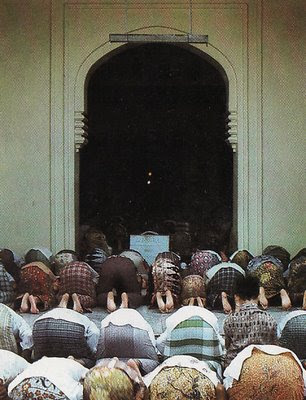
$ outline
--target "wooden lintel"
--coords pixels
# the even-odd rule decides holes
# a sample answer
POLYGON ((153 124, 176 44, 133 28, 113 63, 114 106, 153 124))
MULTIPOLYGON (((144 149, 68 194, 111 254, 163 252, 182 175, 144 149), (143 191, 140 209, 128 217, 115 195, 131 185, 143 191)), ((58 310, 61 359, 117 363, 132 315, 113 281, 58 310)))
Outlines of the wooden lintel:
POLYGON ((208 35, 181 34, 109 34, 109 42, 126 43, 204 43, 208 44, 208 35))

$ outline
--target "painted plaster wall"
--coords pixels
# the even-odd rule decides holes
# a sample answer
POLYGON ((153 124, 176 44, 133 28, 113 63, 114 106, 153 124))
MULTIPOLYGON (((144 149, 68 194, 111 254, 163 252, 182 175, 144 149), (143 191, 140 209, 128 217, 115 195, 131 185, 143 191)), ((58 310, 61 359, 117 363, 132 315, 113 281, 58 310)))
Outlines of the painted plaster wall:
MULTIPOLYGON (((190 31, 189 1, 174 1, 140 2, 130 0, 126 9, 125 2, 87 2, 77 1, 64 3, 64 9, 55 3, 52 11, 53 19, 62 20, 63 27, 53 31, 60 38, 63 31, 62 48, 60 50, 60 40, 52 44, 58 52, 59 60, 62 53, 64 58, 63 73, 59 71, 52 85, 57 93, 56 83, 64 77, 64 126, 65 132, 64 143, 54 143, 51 152, 57 159, 56 166, 66 164, 65 178, 67 183, 64 189, 59 187, 52 193, 53 204, 60 204, 59 199, 64 198, 65 210, 55 206, 53 214, 57 230, 52 237, 52 244, 65 243, 65 247, 70 247, 74 236, 73 227, 69 222, 75 219, 74 209, 70 206, 75 195, 72 183, 74 176, 73 157, 74 153, 73 144, 77 134, 77 143, 80 138, 80 128, 83 111, 87 111, 84 95, 84 84, 89 72, 95 64, 110 57, 112 53, 127 46, 123 44, 109 43, 109 33, 115 32, 160 33, 181 33, 190 31), (60 218, 61 213, 65 214, 65 219, 60 218), (56 155, 63 154, 63 160, 56 155), (62 146, 66 150, 61 154, 62 146)), ((192 18, 194 32, 207 33, 211 39, 209 45, 195 45, 198 49, 216 59, 231 77, 229 103, 229 110, 239 111, 241 121, 239 129, 243 132, 247 130, 246 113, 247 102, 240 101, 237 107, 238 100, 247 95, 247 53, 246 49, 249 35, 247 20, 251 18, 254 26, 256 3, 252 2, 252 11, 249 16, 246 4, 239 2, 217 2, 213 4, 209 2, 199 2, 194 5, 192 18)), ((240 185, 241 199, 240 203, 247 203, 249 195, 254 195, 243 188, 244 183, 240 185), (243 198, 242 193, 247 193, 243 198)), ((247 216, 243 222, 240 218, 239 223, 246 239, 248 234, 247 216)), ((239 168, 240 182, 246 182, 247 168, 239 168)), ((240 134, 240 145, 248 152, 244 135, 240 134)), ((254 71, 258 65, 254 62, 250 68, 254 71)), ((57 174, 57 168, 51 169, 51 175, 57 174)), ((247 207, 242 206, 244 214, 248 213, 247 207)), ((256 232, 256 223, 250 227, 256 232)), ((257 241, 257 236, 253 235, 253 242, 257 241)), ((54 131, 61 129, 54 126, 54 131)), ((232 126, 236 126, 235 120, 232 126)))
POLYGON ((297 251, 306 246, 306 203, 305 199, 306 177, 306 95, 305 87, 306 77, 306 55, 305 51, 306 35, 306 2, 302 0, 294 1, 265 0, 264 4, 263 33, 263 166, 263 219, 264 245, 275 244, 283 245, 294 255, 297 251))
MULTIPOLYGON (((1 66, 1 125, 0 148, 1 162, 0 177, 1 187, 0 210, 0 245, 11 248, 21 253, 34 244, 52 247, 53 251, 72 245, 73 229, 67 220, 72 220, 74 215, 71 190, 67 190, 67 182, 71 184, 73 167, 66 174, 65 163, 74 164, 74 143, 65 144, 64 135, 74 135, 74 91, 78 70, 87 57, 107 39, 110 32, 118 33, 139 28, 139 21, 144 19, 147 25, 164 25, 186 31, 190 29, 188 1, 163 1, 167 9, 151 8, 149 12, 145 8, 153 2, 142 1, 142 7, 130 7, 127 21, 121 1, 104 1, 105 6, 102 10, 100 1, 77 1, 65 3, 61 0, 50 2, 46 0, 3 0, 0 5, 1 52, 4 56, 1 66), (69 155, 61 165, 51 167, 52 143, 53 149, 60 160, 64 153, 69 155), (54 218, 50 198, 56 201, 54 218)), ((246 95, 246 101, 239 113, 249 112, 248 129, 260 135, 261 121, 256 120, 256 111, 262 107, 263 146, 263 181, 257 174, 261 160, 261 149, 254 149, 254 135, 237 145, 249 147, 248 165, 249 189, 238 193, 240 204, 243 196, 248 196, 251 205, 261 201, 253 187, 263 184, 263 203, 246 211, 249 217, 240 229, 247 229, 252 244, 251 251, 258 251, 261 243, 255 240, 257 219, 262 207, 263 224, 262 241, 263 246, 274 243, 284 245, 292 254, 305 243, 306 213, 301 185, 305 178, 302 162, 305 158, 305 96, 301 93, 305 80, 305 59, 303 60, 305 37, 305 1, 263 0, 263 38, 256 43, 256 27, 247 25, 245 17, 247 11, 254 21, 257 1, 194 1, 193 26, 194 33, 208 33, 211 42, 229 57, 238 77, 237 89, 239 95, 246 95), (251 76, 247 86, 242 88, 241 79, 247 71, 246 60, 251 76), (262 85, 255 67, 261 60, 263 66, 262 85), (263 92, 263 102, 255 102, 254 91, 263 92), (256 47, 263 45, 262 59, 256 56, 256 47), (280 79, 276 80, 276 68, 280 79), (219 9, 222 4, 226 5, 225 9, 219 9)), ((242 166, 239 179, 244 180, 246 176, 242 166)), ((169 33, 159 29, 151 29, 153 33, 169 33)))
POLYGON ((49 138, 50 130, 49 126, 50 36, 49 1, 41 0, 5 0, 0 2, 0 9, 1 97, 0 152, 1 165, 0 170, 1 193, 0 198, 0 247, 8 247, 22 254, 28 248, 33 245, 50 246, 50 183, 49 138))

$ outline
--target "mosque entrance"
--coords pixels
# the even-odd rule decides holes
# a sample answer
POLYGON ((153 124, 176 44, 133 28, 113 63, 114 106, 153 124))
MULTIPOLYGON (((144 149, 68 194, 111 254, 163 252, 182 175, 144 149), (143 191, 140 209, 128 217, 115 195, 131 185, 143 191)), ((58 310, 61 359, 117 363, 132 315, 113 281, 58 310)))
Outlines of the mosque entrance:
POLYGON ((233 155, 231 146, 227 143, 228 87, 225 73, 201 52, 196 52, 190 45, 148 44, 122 46, 122 50, 102 61, 90 76, 87 87, 88 143, 80 152, 80 206, 79 210, 80 224, 99 227, 103 230, 114 250, 119 252, 117 235, 121 235, 121 247, 128 247, 128 236, 149 230, 163 234, 169 234, 179 230, 188 231, 192 242, 191 247, 207 247, 211 241, 223 247, 228 246, 230 229, 233 223, 233 155))

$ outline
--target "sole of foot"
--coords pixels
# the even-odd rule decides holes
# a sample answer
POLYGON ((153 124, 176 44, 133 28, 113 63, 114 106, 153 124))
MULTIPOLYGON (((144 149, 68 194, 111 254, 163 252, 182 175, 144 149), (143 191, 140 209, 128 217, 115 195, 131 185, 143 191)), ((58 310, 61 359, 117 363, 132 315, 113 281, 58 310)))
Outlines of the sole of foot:
POLYGON ((121 295, 121 304, 120 308, 128 308, 128 297, 127 293, 123 292, 121 295))
POLYGON ((288 294, 285 289, 282 289, 280 292, 282 308, 284 310, 289 310, 292 306, 291 301, 288 294))
POLYGON ((107 300, 107 311, 110 313, 116 310, 117 309, 114 299, 114 295, 112 291, 110 291, 109 293, 108 291, 107 300))
POLYGON ((171 312, 174 310, 174 302, 172 294, 170 290, 167 290, 166 293, 166 312, 170 313, 171 312))
POLYGON ((25 313, 29 312, 29 293, 25 293, 23 297, 21 302, 20 311, 21 313, 25 313))
POLYGON ((267 309, 268 307, 268 301, 265 295, 265 292, 263 287, 260 287, 260 290, 258 298, 259 303, 263 309, 267 309))
POLYGON ((165 313, 166 311, 166 305, 164 301, 160 292, 157 292, 156 295, 156 299, 159 310, 161 313, 165 313))
POLYGON ((69 294, 67 293, 65 293, 62 297, 60 302, 58 306, 60 308, 67 308, 67 306, 69 299, 69 294))
POLYGON ((29 296, 30 308, 30 312, 33 314, 37 314, 39 313, 39 309, 37 307, 36 301, 33 295, 31 295, 29 296))
POLYGON ((83 313, 84 310, 83 309, 80 302, 78 295, 75 292, 73 295, 72 293, 73 306, 73 310, 80 313, 83 313))
POLYGON ((222 304, 223 310, 225 314, 229 314, 232 310, 232 308, 229 302, 228 303, 227 294, 224 292, 221 293, 222 304))
POLYGON ((200 297, 197 297, 197 302, 199 307, 205 308, 205 300, 200 297))

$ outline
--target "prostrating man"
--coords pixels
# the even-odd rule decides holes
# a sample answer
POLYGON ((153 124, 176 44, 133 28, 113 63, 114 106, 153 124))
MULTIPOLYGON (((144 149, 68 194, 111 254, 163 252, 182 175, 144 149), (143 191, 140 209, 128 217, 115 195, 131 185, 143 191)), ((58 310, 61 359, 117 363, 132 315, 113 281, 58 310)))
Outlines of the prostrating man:
POLYGON ((153 370, 159 364, 157 353, 154 334, 152 328, 149 324, 138 311, 131 309, 126 309, 122 308, 112 313, 101 321, 101 330, 97 354, 97 359, 109 359, 116 357, 125 362, 132 358, 137 363, 140 370, 143 375, 153 370))
POLYGON ((166 330, 161 334, 157 340, 157 347, 161 354, 166 358, 179 355, 188 355, 207 362, 212 370, 215 371, 220 379, 222 376, 222 368, 221 364, 224 351, 224 341, 219 332, 218 322, 216 316, 210 311, 204 308, 197 306, 184 306, 167 318, 166 323, 166 330))
POLYGON ((37 360, 44 356, 53 357, 66 357, 70 356, 76 359, 86 367, 90 367, 94 365, 97 346, 99 335, 99 330, 95 324, 87 317, 71 309, 59 308, 55 308, 38 318, 33 325, 34 359, 37 360))
POLYGON ((24 358, 10 351, 6 350, 0 350, 0 361, 1 359, 0 366, 0 400, 9 400, 7 392, 7 388, 10 383, 25 369, 30 365, 24 358))
POLYGON ((8 350, 21 355, 27 359, 30 359, 31 355, 31 351, 33 344, 32 335, 32 331, 29 325, 23 318, 10 308, 4 304, 0 304, 0 349, 8 350))
POLYGON ((9 398, 12 400, 26 400, 30 399, 37 400, 43 399, 50 400, 81 400, 83 391, 82 381, 89 370, 74 360, 62 358, 52 358, 44 357, 30 365, 9 384, 8 391, 9 398))

